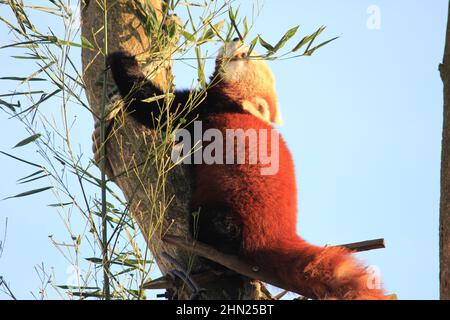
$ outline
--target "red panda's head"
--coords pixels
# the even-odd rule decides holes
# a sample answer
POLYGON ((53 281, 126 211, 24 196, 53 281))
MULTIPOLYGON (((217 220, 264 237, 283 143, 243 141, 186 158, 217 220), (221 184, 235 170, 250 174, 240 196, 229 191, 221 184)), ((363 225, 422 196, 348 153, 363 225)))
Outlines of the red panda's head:
POLYGON ((240 102, 244 110, 269 123, 282 124, 282 121, 277 101, 275 87, 275 79, 269 67, 265 61, 253 54, 249 56, 249 48, 244 45, 240 40, 237 39, 224 45, 219 52, 216 61, 216 69, 215 73, 220 79, 219 86, 222 92, 234 100, 240 102))

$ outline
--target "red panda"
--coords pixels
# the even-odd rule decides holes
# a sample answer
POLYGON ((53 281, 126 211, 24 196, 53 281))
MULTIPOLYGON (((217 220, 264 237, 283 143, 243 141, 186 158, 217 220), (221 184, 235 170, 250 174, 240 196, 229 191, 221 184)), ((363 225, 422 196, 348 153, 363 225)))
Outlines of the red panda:
MULTIPOLYGON (((320 299, 385 299, 383 289, 372 289, 368 287, 369 274, 365 267, 353 258, 350 251, 340 247, 320 247, 309 244, 296 233, 297 211, 297 194, 294 164, 290 153, 283 139, 273 128, 272 123, 281 124, 281 118, 277 102, 274 77, 266 62, 249 56, 247 48, 237 39, 221 48, 216 61, 216 67, 203 100, 196 109, 183 113, 183 108, 189 99, 190 91, 174 91, 174 99, 167 112, 181 112, 186 124, 198 119, 202 124, 202 132, 213 129, 225 136, 231 130, 266 132, 266 136, 256 135, 257 147, 265 146, 267 155, 276 155, 278 162, 276 170, 268 175, 262 173, 268 164, 258 159, 256 163, 236 162, 238 151, 234 138, 223 143, 224 153, 232 153, 235 161, 231 164, 219 163, 196 163, 191 165, 194 179, 193 193, 191 199, 191 210, 200 212, 192 231, 199 241, 206 243, 224 252, 236 254, 251 260, 273 273, 291 285, 291 290, 320 299)), ((120 51, 110 55, 108 59, 112 74, 121 95, 126 101, 126 111, 140 123, 153 128, 156 120, 164 124, 167 110, 163 112, 154 102, 144 102, 151 95, 163 94, 143 74, 135 58, 126 52, 120 51)), ((245 159, 250 158, 255 152, 248 142, 241 151, 245 159)))

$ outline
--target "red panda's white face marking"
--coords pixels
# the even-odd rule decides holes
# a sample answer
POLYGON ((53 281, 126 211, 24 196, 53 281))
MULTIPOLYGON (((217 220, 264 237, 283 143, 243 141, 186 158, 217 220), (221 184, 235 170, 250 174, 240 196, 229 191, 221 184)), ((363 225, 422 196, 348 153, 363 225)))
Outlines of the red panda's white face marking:
POLYGON ((241 41, 233 41, 224 45, 219 52, 216 61, 216 71, 221 79, 221 86, 225 94, 231 98, 240 101, 244 110, 269 123, 282 124, 282 121, 276 97, 275 82, 274 76, 266 62, 258 57, 248 56, 249 48, 244 45, 241 41))

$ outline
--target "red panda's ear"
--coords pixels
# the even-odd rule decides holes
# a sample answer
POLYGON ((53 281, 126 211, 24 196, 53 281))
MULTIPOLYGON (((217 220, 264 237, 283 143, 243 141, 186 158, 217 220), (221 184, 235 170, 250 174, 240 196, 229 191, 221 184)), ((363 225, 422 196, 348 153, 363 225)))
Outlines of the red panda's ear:
POLYGON ((260 98, 256 97, 258 98, 253 98, 251 101, 247 100, 242 101, 242 106, 244 110, 255 116, 259 118, 265 122, 270 123, 271 121, 270 109, 268 104, 264 99, 260 98))
POLYGON ((277 104, 275 106, 271 106, 267 100, 261 97, 257 96, 252 98, 251 100, 242 100, 242 106, 244 110, 255 116, 268 123, 282 124, 282 120, 277 104))
POLYGON ((271 122, 278 125, 283 125, 284 122, 283 121, 278 105, 278 103, 276 102, 274 107, 273 108, 274 110, 271 118, 271 122))

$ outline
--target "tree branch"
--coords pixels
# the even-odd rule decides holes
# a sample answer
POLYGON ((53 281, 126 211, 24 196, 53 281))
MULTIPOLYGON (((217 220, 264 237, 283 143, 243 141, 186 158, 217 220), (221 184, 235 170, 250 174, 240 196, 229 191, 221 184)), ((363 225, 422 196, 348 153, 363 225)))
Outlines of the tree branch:
POLYGON ((358 242, 339 245, 338 246, 344 247, 350 250, 357 252, 370 251, 368 250, 380 249, 385 248, 385 242, 383 238, 378 239, 370 240, 369 240, 358 242))
MULTIPOLYGON (((444 104, 443 127, 441 165, 441 187, 440 210, 440 236, 439 240, 440 254, 440 298, 444 300, 450 300, 450 15, 447 23, 446 40, 443 62, 439 67, 444 89, 444 104)), ((450 13, 450 1, 449 3, 449 15, 450 13)))
MULTIPOLYGON (((300 292, 295 290, 290 283, 287 283, 282 279, 266 270, 262 267, 242 258, 232 255, 225 254, 207 245, 193 240, 175 236, 167 235, 162 239, 165 242, 190 252, 193 254, 203 257, 220 264, 229 269, 253 279, 256 279, 288 291, 292 291, 309 298, 316 298, 307 292, 300 292)), ((353 251, 359 252, 381 248, 385 248, 384 239, 374 239, 365 241, 339 245, 353 251)), ((174 286, 172 280, 167 277, 162 277, 144 285, 145 289, 157 289, 170 288, 174 286)), ((217 274, 207 273, 192 275, 193 280, 201 284, 223 276, 224 272, 217 274)))

